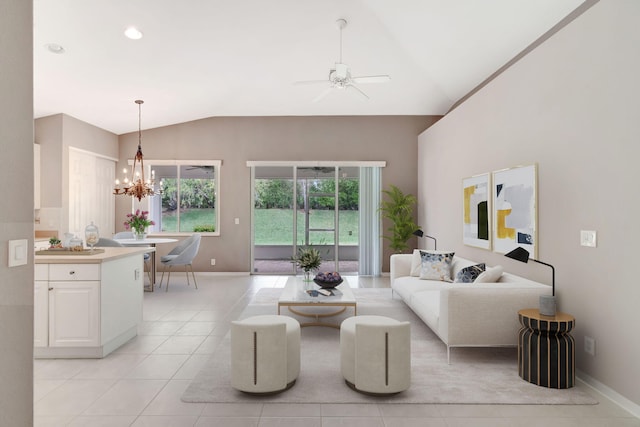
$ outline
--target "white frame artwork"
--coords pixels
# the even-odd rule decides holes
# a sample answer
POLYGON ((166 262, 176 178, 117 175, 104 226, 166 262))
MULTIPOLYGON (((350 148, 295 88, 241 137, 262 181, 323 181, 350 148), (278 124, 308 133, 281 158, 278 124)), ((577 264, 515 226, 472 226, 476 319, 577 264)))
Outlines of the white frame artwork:
POLYGON ((507 253, 519 246, 527 250, 534 260, 537 256, 538 243, 537 238, 537 164, 522 166, 492 172, 493 208, 493 251, 500 253, 507 253))

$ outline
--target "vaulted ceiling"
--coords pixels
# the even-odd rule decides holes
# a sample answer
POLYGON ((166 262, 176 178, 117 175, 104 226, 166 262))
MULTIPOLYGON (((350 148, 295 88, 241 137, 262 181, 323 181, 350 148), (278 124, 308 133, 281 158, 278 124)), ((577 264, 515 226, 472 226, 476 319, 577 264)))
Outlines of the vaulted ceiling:
POLYGON ((271 0, 90 0, 34 0, 34 105, 36 118, 62 112, 117 134, 137 130, 138 122, 136 99, 143 99, 142 128, 151 128, 215 116, 392 115, 440 115, 578 7, 585 0, 271 0), (389 82, 357 85, 369 98, 352 89, 333 90, 318 102, 313 101, 330 83, 294 84, 302 80, 325 80, 340 57, 340 32, 335 21, 341 17, 349 23, 342 31, 342 62, 348 65, 353 76, 390 75, 389 82), (130 40, 123 35, 125 28, 134 24, 144 34, 140 40, 130 40), (63 47, 64 53, 53 53, 47 48, 51 43, 63 47))

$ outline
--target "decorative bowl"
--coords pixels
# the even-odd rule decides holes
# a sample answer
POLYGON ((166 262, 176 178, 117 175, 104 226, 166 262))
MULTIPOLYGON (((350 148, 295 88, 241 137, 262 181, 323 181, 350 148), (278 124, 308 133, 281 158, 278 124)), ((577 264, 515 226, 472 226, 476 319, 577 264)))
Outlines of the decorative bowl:
POLYGON ((343 279, 339 279, 338 281, 331 282, 327 282, 316 279, 312 280, 319 286, 324 289, 330 289, 334 288, 339 285, 343 282, 343 279))

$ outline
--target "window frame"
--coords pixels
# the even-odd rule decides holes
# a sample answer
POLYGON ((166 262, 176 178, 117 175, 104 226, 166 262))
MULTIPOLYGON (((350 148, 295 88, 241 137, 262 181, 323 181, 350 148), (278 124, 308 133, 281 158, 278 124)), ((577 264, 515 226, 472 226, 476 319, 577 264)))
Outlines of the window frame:
MULTIPOLYGON (((156 166, 176 166, 176 179, 180 181, 180 170, 182 166, 214 166, 215 195, 216 199, 215 206, 216 215, 215 220, 215 232, 198 232, 204 236, 221 236, 220 226, 221 188, 221 172, 222 160, 167 160, 145 159, 145 173, 151 174, 151 170, 156 166)), ((193 232, 167 231, 154 231, 151 233, 165 236, 187 236, 193 234, 193 232)), ((144 205, 143 210, 150 210, 149 200, 143 200, 144 205)), ((137 202, 136 198, 132 198, 132 211, 135 211, 137 202)), ((128 161, 130 168, 133 164, 133 160, 128 161)), ((156 185, 159 185, 159 178, 156 178, 156 185)))

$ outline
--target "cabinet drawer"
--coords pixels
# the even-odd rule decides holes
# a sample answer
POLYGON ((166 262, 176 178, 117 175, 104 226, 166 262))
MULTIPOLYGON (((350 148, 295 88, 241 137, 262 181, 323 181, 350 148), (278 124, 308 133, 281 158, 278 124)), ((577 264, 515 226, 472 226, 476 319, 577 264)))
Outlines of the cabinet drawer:
POLYGON ((45 281, 49 279, 48 270, 49 272, 49 265, 47 264, 35 264, 34 267, 34 280, 43 280, 45 281))
POLYGON ((85 280, 100 280, 100 264, 49 264, 49 280, 54 281, 85 280))

